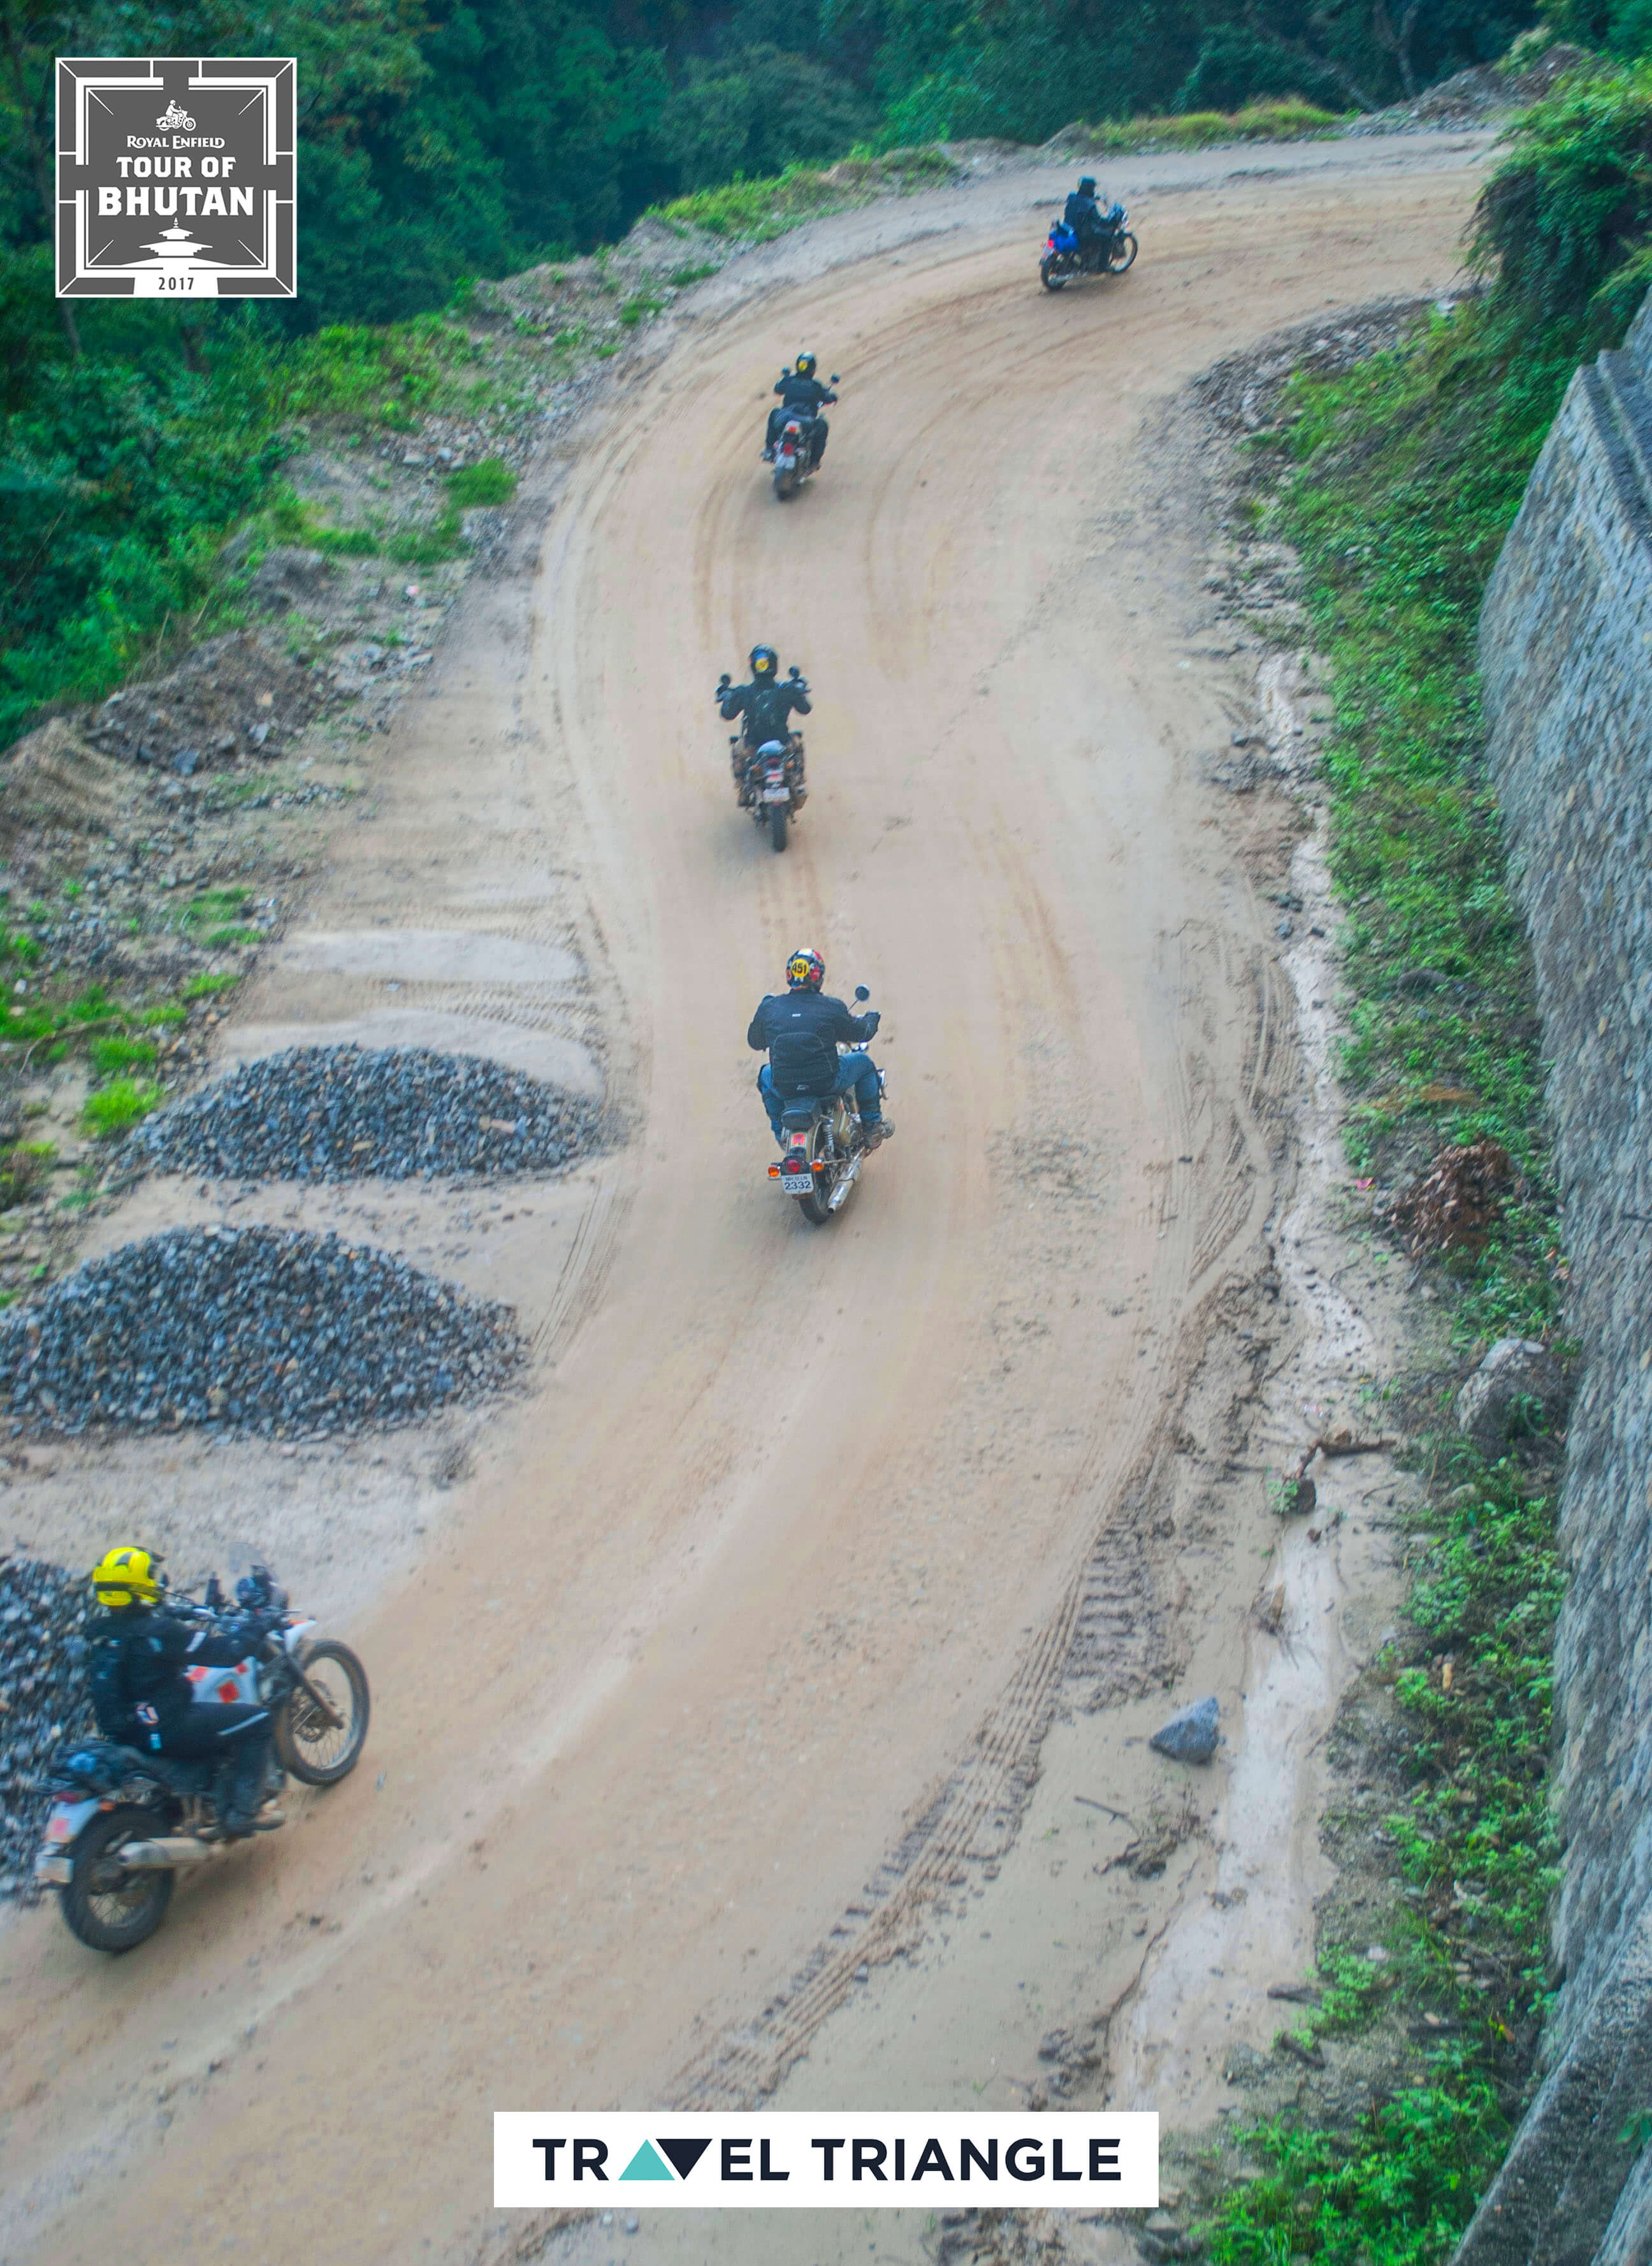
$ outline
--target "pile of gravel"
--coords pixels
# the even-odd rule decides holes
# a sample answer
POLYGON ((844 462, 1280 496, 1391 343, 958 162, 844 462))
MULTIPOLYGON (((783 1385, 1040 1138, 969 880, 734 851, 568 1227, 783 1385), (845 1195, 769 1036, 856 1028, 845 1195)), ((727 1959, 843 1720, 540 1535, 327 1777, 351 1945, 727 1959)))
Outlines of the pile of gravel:
POLYGON ((562 1166, 596 1143, 598 1110, 490 1061, 415 1048, 373 1049, 349 1046, 296 1049, 250 1063, 150 1120, 128 1143, 128 1157, 164 1171, 245 1178, 335 1181, 367 1176, 402 1180, 416 1175, 544 1172, 562 1166))
POLYGON ((251 1228, 173 1230, 124 1246, 79 1268, 31 1307, 0 1315, 0 1412, 29 1427, 77 1434, 90 1425, 216 1424, 264 1434, 327 1434, 369 1423, 396 1422, 504 1385, 526 1349, 508 1306, 476 1302, 384 1252, 298 1232, 251 1228))
POLYGON ((33 1901, 40 1895, 32 1875, 49 1803, 41 1788, 47 1766, 58 1747, 93 1729, 84 1677, 86 1581, 50 1562, 27 1559, 0 1560, 0 1895, 33 1901))

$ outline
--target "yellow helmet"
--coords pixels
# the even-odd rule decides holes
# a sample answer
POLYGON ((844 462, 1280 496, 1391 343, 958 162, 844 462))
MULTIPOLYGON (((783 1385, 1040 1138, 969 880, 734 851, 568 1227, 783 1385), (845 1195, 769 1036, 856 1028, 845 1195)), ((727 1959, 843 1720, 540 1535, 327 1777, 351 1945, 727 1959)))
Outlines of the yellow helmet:
POLYGON ((112 1609, 126 1608, 135 1604, 152 1604, 159 1601, 167 1585, 159 1557, 136 1546, 119 1546, 110 1548, 89 1576, 99 1603, 112 1609))

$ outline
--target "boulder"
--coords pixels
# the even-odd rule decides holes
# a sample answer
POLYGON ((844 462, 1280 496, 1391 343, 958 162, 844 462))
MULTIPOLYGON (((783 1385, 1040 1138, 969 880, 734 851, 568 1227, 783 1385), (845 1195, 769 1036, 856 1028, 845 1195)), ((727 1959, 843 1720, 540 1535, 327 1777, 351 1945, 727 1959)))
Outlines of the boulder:
POLYGON ((1563 1411, 1566 1396, 1563 1371, 1553 1352, 1540 1341, 1508 1338, 1498 1340, 1459 1391, 1454 1409, 1458 1433, 1488 1459, 1495 1459, 1504 1450, 1513 1421, 1524 1404, 1535 1423, 1546 1429, 1563 1411))
POLYGON ((1200 1764, 1210 1762, 1218 1743, 1218 1700, 1211 1695, 1181 1710, 1171 1717, 1149 1741, 1151 1748, 1174 1759, 1200 1764))
POLYGON ((253 599, 273 610, 282 611, 302 600, 315 600, 324 596, 334 569, 322 552, 280 547, 267 555, 252 576, 250 588, 253 599))

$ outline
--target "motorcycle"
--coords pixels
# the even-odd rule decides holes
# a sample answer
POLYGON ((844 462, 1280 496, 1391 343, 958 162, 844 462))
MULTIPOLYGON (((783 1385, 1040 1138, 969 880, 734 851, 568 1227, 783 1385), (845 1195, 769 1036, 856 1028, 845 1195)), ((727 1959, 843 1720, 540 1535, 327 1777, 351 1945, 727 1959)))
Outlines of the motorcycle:
MULTIPOLYGON (((769 833, 771 847, 778 854, 786 848, 789 826, 808 800, 805 778, 805 749, 802 735, 793 731, 786 740, 770 739, 742 757, 740 751, 748 746, 742 735, 730 735, 729 742, 741 808, 747 808, 757 825, 769 833)), ((789 675, 806 691, 808 686, 794 666, 789 675)), ((718 687, 720 698, 732 681, 726 673, 718 687)))
MULTIPOLYGON (((815 470, 812 448, 817 418, 803 411, 786 411, 775 446, 772 481, 775 496, 779 501, 787 501, 815 470)), ((839 380, 835 372, 829 382, 834 389, 839 380)), ((783 378, 790 375, 789 368, 782 372, 783 378)))
POLYGON ((1085 242, 1059 218, 1052 223, 1040 265, 1040 278, 1047 291, 1060 291, 1069 281, 1088 274, 1123 274, 1134 265, 1138 251, 1137 238, 1124 226, 1129 216, 1123 206, 1115 204, 1104 216, 1108 233, 1085 242))
MULTIPOLYGON (((168 1908, 177 1870, 222 1858, 231 1844, 220 1822, 229 1769, 223 1762, 150 1754, 94 1736, 62 1751, 49 1767, 46 1788, 54 1799, 34 1870, 37 1879, 57 1889, 65 1924, 83 1944, 114 1955, 133 1949, 157 1931, 168 1908)), ((353 1651, 333 1639, 311 1640, 315 1621, 288 1611, 287 1595, 260 1566, 237 1583, 237 1597, 258 1634, 248 1656, 233 1667, 187 1669, 198 1702, 250 1701, 269 1708, 274 1718, 274 1751, 265 1787, 266 1802, 280 1795, 288 1775, 315 1787, 338 1783, 356 1766, 367 1733, 371 1702, 364 1668, 353 1651)), ((200 1607, 185 1597, 174 1607, 214 1619, 226 1604, 215 1575, 200 1607)), ((259 1830, 279 1828, 278 1816, 259 1830)))
MULTIPOLYGON (((816 1226, 828 1224, 846 1204, 870 1151, 852 1095, 835 1093, 787 1103, 782 1110, 781 1127, 784 1147, 780 1162, 769 1165, 768 1175, 783 1194, 796 1200, 806 1219, 816 1226)), ((857 986, 854 996, 858 1007, 870 998, 867 987, 857 986)), ((885 1073, 878 1071, 880 1093, 888 1090, 885 1073)), ((840 1044, 839 1055, 853 1050, 840 1044)))

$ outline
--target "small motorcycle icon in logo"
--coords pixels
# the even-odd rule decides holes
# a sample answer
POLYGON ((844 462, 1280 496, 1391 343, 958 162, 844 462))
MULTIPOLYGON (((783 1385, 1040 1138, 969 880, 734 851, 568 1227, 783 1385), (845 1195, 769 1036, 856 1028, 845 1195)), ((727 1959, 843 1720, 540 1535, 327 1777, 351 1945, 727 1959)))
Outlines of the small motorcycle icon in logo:
POLYGON ((164 130, 194 130, 196 121, 183 110, 174 98, 169 103, 166 112, 156 120, 157 127, 164 130))

